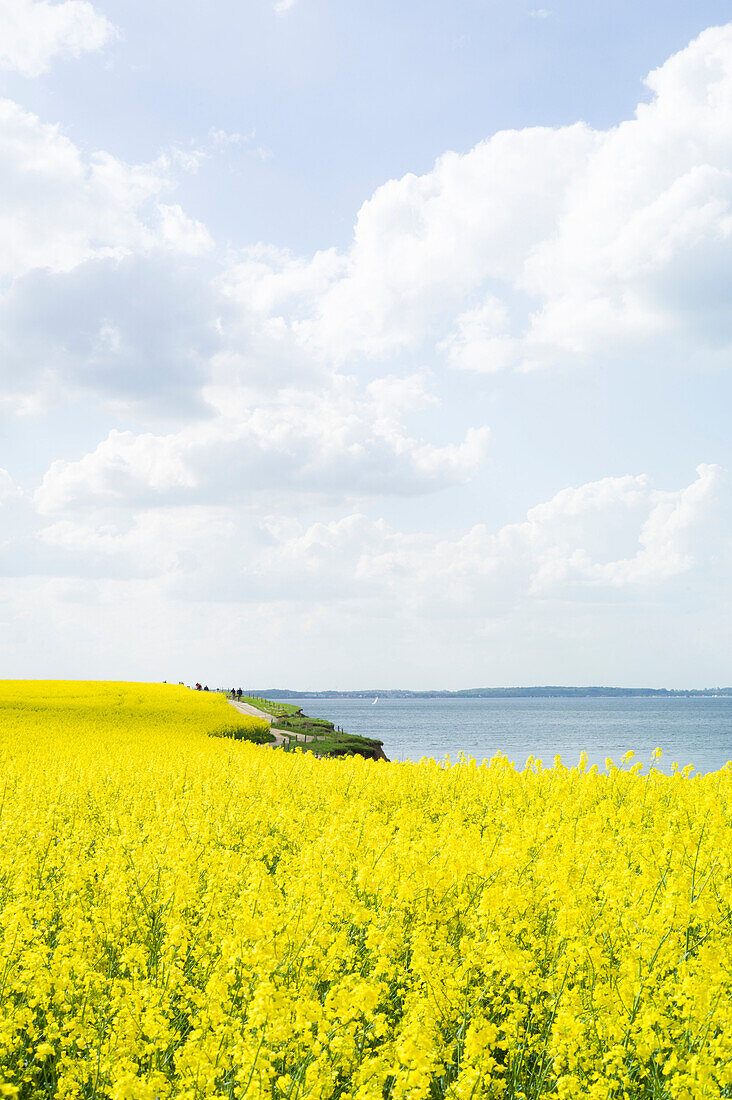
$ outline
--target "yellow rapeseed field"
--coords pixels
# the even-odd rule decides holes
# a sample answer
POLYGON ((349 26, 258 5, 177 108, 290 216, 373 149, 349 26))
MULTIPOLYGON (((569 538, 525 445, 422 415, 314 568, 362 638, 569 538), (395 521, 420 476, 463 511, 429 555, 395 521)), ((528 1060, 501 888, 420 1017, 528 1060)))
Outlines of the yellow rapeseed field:
POLYGON ((732 1095, 732 767, 700 778, 609 765, 607 772, 535 762, 519 772, 502 756, 486 764, 388 764, 353 758, 331 762, 212 736, 231 726, 233 713, 222 698, 177 687, 116 683, 0 682, 0 1096, 28 1098, 191 1098, 392 1100, 569 1097, 697 1100, 732 1095))

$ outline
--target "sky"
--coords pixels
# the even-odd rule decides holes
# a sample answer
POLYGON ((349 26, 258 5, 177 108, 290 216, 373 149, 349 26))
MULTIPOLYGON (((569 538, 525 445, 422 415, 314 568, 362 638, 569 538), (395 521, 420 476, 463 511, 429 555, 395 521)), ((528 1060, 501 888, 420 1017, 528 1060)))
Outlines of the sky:
POLYGON ((146 0, 0 0, 0 667, 5 677, 197 681, 251 689, 448 688, 542 684, 710 687, 731 685, 732 497, 729 484, 732 332, 732 31, 727 3, 672 0, 605 5, 426 0, 421 4, 330 0, 146 0))

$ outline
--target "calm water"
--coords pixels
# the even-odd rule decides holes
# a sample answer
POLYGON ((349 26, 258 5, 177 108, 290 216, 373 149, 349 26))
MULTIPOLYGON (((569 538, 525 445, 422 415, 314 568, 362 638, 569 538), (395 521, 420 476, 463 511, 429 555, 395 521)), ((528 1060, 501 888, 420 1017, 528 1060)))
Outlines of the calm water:
POLYGON ((648 763, 654 746, 663 749, 662 766, 667 771, 673 761, 693 764, 698 772, 715 771, 732 758, 732 698, 694 698, 568 699, 381 699, 374 705, 370 699, 290 699, 311 716, 327 718, 349 732, 382 739, 387 757, 393 760, 417 760, 426 755, 439 760, 449 753, 454 760, 461 750, 480 761, 502 751, 521 768, 531 753, 549 766, 558 752, 566 765, 574 765, 585 748, 591 761, 603 767, 606 756, 618 762, 627 749, 633 749, 638 757, 648 763))

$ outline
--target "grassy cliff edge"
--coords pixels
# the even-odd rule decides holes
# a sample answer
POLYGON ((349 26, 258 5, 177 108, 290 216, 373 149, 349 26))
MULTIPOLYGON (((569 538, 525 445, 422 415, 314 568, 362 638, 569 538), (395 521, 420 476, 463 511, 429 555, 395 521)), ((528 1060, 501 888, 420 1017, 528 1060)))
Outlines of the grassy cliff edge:
POLYGON ((241 700, 272 716, 271 728, 289 738, 289 748, 295 751, 309 751, 320 757, 339 757, 359 755, 366 758, 389 761, 383 751, 383 741, 348 733, 336 728, 332 722, 324 719, 313 718, 303 713, 301 708, 294 705, 259 697, 247 697, 241 700))

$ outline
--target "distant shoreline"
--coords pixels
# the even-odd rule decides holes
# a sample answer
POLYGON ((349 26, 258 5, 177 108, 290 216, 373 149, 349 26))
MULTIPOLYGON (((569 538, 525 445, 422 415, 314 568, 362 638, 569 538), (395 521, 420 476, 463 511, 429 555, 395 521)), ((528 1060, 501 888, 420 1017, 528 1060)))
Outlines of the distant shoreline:
POLYGON ((641 697, 664 698, 697 697, 732 698, 732 687, 699 689, 634 688, 591 686, 587 687, 565 686, 537 686, 531 687, 479 688, 452 691, 445 690, 417 691, 394 689, 299 691, 273 688, 252 690, 250 694, 273 699, 297 698, 302 699, 360 699, 377 698, 381 699, 478 698, 637 698, 641 697))

